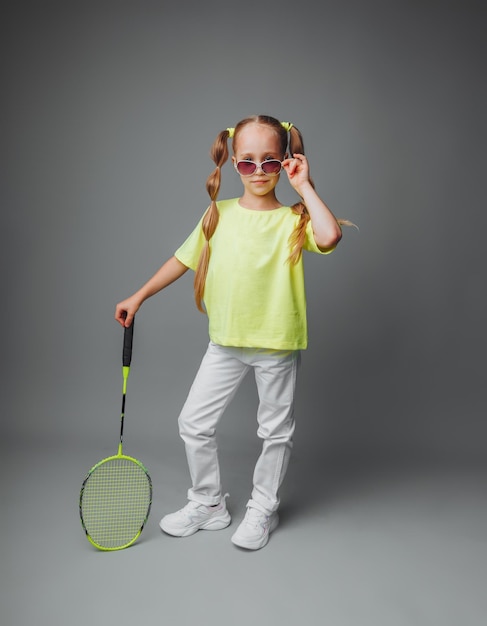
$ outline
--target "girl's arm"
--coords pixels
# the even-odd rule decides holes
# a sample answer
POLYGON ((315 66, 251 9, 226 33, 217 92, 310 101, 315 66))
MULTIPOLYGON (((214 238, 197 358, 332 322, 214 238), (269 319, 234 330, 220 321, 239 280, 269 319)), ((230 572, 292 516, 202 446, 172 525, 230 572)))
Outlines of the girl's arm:
POLYGON ((116 305, 115 318, 122 326, 129 327, 136 313, 144 301, 181 277, 189 268, 183 264, 174 256, 163 264, 161 268, 136 292, 131 296, 116 305))
POLYGON ((309 169, 306 157, 301 154, 294 154, 292 159, 286 159, 283 163, 283 167, 287 172, 290 183, 297 192, 302 198, 310 215, 315 241, 320 250, 325 251, 332 249, 337 245, 342 236, 342 232, 339 223, 331 211, 321 199, 311 184, 309 177, 309 169))

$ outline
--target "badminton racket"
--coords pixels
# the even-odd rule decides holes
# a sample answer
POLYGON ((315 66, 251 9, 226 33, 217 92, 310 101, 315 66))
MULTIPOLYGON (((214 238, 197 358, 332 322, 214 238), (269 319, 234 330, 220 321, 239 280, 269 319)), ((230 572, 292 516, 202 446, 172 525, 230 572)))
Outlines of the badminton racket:
POLYGON ((131 365, 134 324, 124 330, 122 362, 123 388, 118 453, 96 463, 87 474, 82 485, 79 500, 79 509, 82 526, 90 543, 97 548, 104 551, 120 550, 133 544, 139 537, 148 519, 152 501, 152 482, 147 470, 141 462, 123 453, 123 437, 127 384, 131 365))

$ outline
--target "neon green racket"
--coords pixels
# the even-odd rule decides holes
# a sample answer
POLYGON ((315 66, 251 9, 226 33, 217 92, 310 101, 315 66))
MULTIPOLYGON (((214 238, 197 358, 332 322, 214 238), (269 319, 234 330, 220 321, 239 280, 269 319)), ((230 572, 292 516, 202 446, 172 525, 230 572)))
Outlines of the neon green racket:
POLYGON ((91 468, 83 482, 79 500, 79 508, 82 525, 88 539, 92 545, 101 550, 110 551, 123 549, 134 543, 140 535, 149 516, 152 500, 152 482, 147 470, 142 463, 131 457, 124 455, 122 451, 126 393, 132 355, 134 322, 124 330, 123 357, 122 369, 123 379, 123 391, 119 447, 117 455, 103 459, 91 468))

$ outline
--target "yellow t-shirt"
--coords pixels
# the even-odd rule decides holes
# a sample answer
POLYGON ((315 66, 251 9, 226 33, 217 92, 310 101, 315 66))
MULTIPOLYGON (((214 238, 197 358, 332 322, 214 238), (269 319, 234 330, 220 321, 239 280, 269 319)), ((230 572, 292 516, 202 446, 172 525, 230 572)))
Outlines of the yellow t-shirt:
MULTIPOLYGON (((210 241, 210 260, 204 295, 204 302, 209 318, 209 336, 214 343, 225 346, 266 348, 280 350, 291 350, 307 348, 306 302, 302 256, 297 265, 287 261, 290 253, 289 238, 300 218, 287 205, 267 212, 244 209, 235 198, 218 202, 219 220, 216 230, 210 241)), ((192 233, 174 254, 185 265, 195 271, 205 241, 201 226, 202 218, 192 233)), ((304 249, 318 253, 322 253, 316 245, 309 221, 304 249)))

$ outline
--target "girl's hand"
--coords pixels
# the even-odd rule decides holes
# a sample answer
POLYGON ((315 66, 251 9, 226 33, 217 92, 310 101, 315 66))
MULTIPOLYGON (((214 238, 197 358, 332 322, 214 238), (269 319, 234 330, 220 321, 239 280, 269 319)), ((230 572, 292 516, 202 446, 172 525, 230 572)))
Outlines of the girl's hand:
POLYGON ((292 158, 285 159, 282 163, 282 167, 286 172, 291 185, 301 196, 300 190, 303 185, 309 184, 309 167, 307 159, 304 154, 295 153, 292 158))
POLYGON ((129 327, 132 323, 133 320, 136 313, 140 307, 139 301, 133 296, 121 302, 116 305, 115 316, 115 320, 119 322, 123 327, 129 327))

